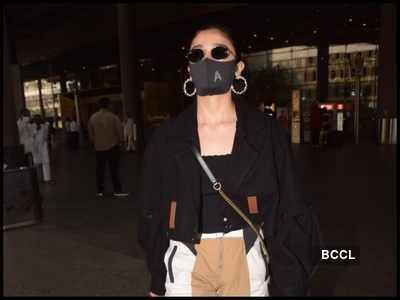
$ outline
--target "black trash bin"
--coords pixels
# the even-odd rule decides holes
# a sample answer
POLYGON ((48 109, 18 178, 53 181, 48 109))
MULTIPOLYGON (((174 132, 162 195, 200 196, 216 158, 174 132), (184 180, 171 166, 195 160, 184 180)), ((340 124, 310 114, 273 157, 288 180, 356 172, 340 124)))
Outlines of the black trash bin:
POLYGON ((42 211, 41 198, 36 170, 34 167, 21 167, 14 169, 3 169, 3 231, 16 228, 27 226, 39 223, 42 221, 42 211))

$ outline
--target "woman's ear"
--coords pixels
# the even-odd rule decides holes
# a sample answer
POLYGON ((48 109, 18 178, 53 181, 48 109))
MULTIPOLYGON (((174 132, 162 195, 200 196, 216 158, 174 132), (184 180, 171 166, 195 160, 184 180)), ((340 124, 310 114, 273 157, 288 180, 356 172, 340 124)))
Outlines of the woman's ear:
POLYGON ((238 77, 240 76, 245 67, 245 65, 243 61, 239 61, 236 66, 235 76, 238 77))

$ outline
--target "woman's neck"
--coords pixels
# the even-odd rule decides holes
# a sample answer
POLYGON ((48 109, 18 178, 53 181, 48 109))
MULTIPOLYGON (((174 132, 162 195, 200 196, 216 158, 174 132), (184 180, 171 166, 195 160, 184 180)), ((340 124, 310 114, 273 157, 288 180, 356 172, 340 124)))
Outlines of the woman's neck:
POLYGON ((231 97, 231 93, 230 92, 221 95, 203 96, 197 96, 197 116, 198 124, 203 125, 203 124, 212 125, 216 125, 222 123, 236 122, 237 118, 236 113, 235 106, 231 97))

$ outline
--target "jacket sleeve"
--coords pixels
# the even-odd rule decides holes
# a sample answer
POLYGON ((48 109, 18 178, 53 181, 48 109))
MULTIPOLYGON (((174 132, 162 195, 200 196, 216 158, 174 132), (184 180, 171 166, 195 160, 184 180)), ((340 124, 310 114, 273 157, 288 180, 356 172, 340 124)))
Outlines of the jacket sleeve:
POLYGON ((299 178, 296 173, 295 162, 293 158, 288 133, 278 126, 276 120, 271 120, 271 135, 273 147, 275 166, 279 188, 279 218, 277 221, 277 232, 270 244, 271 295, 276 296, 305 296, 309 288, 311 276, 314 274, 319 261, 319 248, 321 244, 321 237, 318 220, 309 201, 305 201, 305 194, 299 178))
POLYGON ((145 149, 143 160, 142 169, 141 185, 139 195, 139 202, 138 235, 138 239, 139 243, 144 250, 148 269, 151 275, 150 291, 159 295, 165 295, 165 287, 166 269, 163 257, 168 247, 169 241, 166 234, 166 223, 164 219, 164 204, 162 200, 162 174, 165 168, 163 166, 165 160, 162 155, 165 150, 165 146, 163 142, 163 137, 158 127, 153 134, 145 149))

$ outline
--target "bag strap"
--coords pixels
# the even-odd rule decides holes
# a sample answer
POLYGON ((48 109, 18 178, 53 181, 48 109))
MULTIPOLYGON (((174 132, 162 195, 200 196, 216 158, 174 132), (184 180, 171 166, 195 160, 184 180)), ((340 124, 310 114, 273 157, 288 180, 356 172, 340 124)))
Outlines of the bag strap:
POLYGON ((246 215, 240 208, 236 206, 234 202, 226 195, 222 189, 221 183, 217 181, 213 174, 195 146, 193 146, 192 151, 200 164, 202 168, 210 180, 213 186, 213 189, 219 192, 222 197, 246 222, 256 234, 260 238, 261 244, 261 248, 263 252, 267 259, 267 262, 269 262, 269 257, 265 243, 264 237, 262 236, 262 232, 256 228, 256 227, 246 215))

